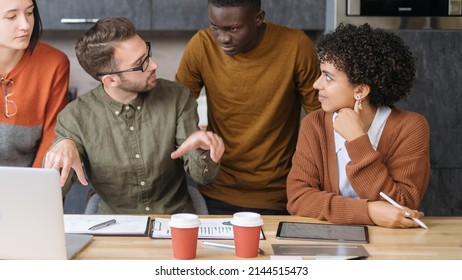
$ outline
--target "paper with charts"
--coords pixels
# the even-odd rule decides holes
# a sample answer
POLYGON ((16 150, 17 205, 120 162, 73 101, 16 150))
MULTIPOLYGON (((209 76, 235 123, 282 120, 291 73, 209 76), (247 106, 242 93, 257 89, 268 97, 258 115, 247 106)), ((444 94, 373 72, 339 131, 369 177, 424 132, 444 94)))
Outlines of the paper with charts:
MULTIPOLYGON (((233 232, 233 227, 230 223, 231 218, 201 218, 200 221, 198 236, 199 239, 234 239, 233 232)), ((151 238, 171 238, 170 225, 169 227, 170 219, 162 218, 155 218, 152 224, 151 238)), ((266 239, 262 229, 260 232, 260 240, 266 239)))
POLYGON ((65 233, 72 233, 86 234, 99 235, 125 235, 146 236, 148 233, 148 227, 150 219, 149 216, 125 215, 83 215, 65 214, 64 219, 65 233), (89 230, 90 227, 112 219, 116 219, 116 223, 110 225, 96 230, 89 230))

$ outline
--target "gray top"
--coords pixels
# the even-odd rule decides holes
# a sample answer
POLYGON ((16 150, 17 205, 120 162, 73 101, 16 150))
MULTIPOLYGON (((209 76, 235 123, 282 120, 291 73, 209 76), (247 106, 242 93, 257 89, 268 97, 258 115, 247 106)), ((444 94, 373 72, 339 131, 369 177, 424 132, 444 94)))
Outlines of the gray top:
MULTIPOLYGON (((184 154, 182 160, 172 160, 170 155, 189 135, 198 130, 197 104, 187 88, 174 82, 158 79, 155 88, 149 92, 139 94, 137 98, 127 105, 119 103, 107 95, 101 85, 71 102, 59 115, 56 130, 57 142, 67 137, 75 141, 89 179, 102 200, 98 209, 99 214, 113 213, 122 214, 165 214, 179 212, 194 212, 192 203, 186 187, 185 170, 197 182, 203 184, 210 183, 218 173, 219 165, 211 160, 208 151, 195 150, 184 154)), ((70 179, 64 189, 65 194, 70 187, 70 179)))

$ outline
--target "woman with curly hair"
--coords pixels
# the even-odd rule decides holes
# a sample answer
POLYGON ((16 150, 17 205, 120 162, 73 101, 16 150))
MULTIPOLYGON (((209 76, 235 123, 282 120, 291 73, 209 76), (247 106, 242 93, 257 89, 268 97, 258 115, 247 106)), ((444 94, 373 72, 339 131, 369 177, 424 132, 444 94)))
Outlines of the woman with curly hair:
POLYGON ((287 182, 288 209, 291 214, 310 217, 335 223, 376 225, 393 228, 407 228, 420 226, 412 218, 421 218, 423 213, 412 209, 417 209, 424 195, 429 179, 430 166, 429 149, 429 125, 425 118, 417 113, 401 111, 394 107, 395 102, 407 96, 410 92, 415 76, 414 58, 409 49, 397 35, 378 29, 373 29, 367 24, 359 26, 340 24, 333 33, 322 36, 316 43, 316 48, 322 73, 313 86, 319 91, 319 100, 323 107, 303 119, 296 150, 287 182), (405 208, 399 209, 382 199, 379 192, 386 193, 405 208))

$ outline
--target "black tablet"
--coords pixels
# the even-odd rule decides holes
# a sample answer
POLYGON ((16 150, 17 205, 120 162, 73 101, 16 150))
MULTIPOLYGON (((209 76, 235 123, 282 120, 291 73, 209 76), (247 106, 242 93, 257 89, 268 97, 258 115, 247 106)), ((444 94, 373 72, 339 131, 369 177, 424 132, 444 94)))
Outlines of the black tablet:
POLYGON ((279 224, 276 236, 277 239, 292 239, 305 240, 322 241, 341 242, 364 243, 369 243, 368 226, 358 225, 347 225, 331 224, 313 223, 289 222, 281 221, 279 224))

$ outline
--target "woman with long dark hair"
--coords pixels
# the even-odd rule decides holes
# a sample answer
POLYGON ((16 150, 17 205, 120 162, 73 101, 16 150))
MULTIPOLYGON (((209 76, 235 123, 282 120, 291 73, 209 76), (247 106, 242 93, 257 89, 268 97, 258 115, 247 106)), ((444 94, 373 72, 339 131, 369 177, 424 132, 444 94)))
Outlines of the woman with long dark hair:
POLYGON ((41 22, 38 8, 35 0, 0 0, 0 78, 1 82, 0 109, 0 165, 9 166, 41 167, 43 158, 45 154, 55 137, 54 131, 58 113, 68 102, 67 94, 69 83, 69 60, 64 53, 39 40, 42 32, 41 22))

